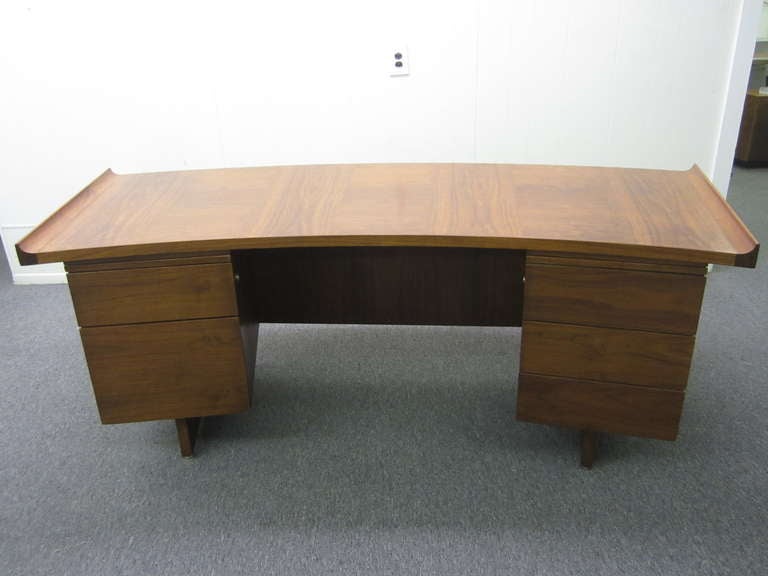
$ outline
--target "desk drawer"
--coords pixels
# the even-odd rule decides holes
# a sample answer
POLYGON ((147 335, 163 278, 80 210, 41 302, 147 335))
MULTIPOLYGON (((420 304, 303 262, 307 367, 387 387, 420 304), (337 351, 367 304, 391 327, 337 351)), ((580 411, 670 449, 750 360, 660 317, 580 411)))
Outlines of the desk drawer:
POLYGON ((541 321, 686 334, 692 335, 696 332, 706 277, 700 275, 577 266, 534 264, 526 265, 525 282, 524 321, 541 321))
POLYGON ((212 319, 82 328, 81 336, 101 419, 104 424, 160 419, 171 419, 240 412, 249 408, 250 396, 238 318, 231 317, 212 319))
POLYGON ((686 387, 694 343, 694 336, 674 334, 528 321, 523 326, 521 353, 521 372, 555 376, 604 381, 682 390, 686 387))
POLYGON ((518 387, 517 418, 521 420, 547 424, 670 440, 676 439, 684 398, 683 392, 612 383, 587 381, 521 373, 518 387))
POLYGON ((68 273, 68 281, 78 321, 81 326, 95 326, 230 316, 237 315, 237 308, 231 263, 191 265, 68 273))

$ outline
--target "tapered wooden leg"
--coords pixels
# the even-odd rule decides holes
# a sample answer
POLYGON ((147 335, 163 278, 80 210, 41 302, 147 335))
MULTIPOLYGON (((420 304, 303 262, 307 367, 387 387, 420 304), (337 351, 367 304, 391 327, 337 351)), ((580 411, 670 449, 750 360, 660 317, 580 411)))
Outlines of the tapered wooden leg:
POLYGON ((586 468, 591 469, 597 456, 597 448, 599 436, 599 433, 592 430, 585 429, 581 431, 581 466, 586 468))
POLYGON ((199 416, 194 418, 184 418, 175 420, 176 424, 181 455, 184 457, 192 457, 193 455, 195 442, 199 425, 201 419, 199 416))

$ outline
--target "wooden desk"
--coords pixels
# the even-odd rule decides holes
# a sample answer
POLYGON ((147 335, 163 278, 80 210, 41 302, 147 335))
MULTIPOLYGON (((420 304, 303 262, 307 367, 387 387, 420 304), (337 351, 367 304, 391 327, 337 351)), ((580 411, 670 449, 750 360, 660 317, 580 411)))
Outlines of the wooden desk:
POLYGON ((251 404, 258 323, 267 322, 375 323, 522 326, 517 418, 583 430, 582 464, 592 465, 598 431, 673 440, 677 436, 708 263, 755 267, 759 243, 696 166, 682 172, 637 169, 463 164, 414 164, 275 167, 122 175, 107 171, 16 245, 22 264, 64 261, 97 403, 103 424, 173 418, 177 423, 182 454, 191 456, 199 417, 245 411, 251 404))

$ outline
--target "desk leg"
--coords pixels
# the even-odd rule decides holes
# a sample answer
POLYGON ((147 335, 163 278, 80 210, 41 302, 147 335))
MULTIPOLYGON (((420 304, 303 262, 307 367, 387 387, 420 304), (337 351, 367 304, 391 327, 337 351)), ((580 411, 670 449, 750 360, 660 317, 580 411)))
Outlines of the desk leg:
POLYGON ((180 449, 182 457, 192 457, 194 452, 194 446, 201 418, 199 416, 194 418, 184 418, 175 420, 177 429, 180 449))
POLYGON ((585 429, 581 431, 581 466, 588 469, 591 469, 597 456, 597 449, 599 437, 599 433, 592 430, 585 429))

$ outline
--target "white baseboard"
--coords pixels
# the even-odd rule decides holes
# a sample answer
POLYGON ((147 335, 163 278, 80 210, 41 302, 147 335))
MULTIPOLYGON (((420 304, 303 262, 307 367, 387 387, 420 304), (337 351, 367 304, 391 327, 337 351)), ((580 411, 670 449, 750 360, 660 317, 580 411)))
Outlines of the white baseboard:
POLYGON ((14 284, 57 284, 66 283, 66 274, 62 264, 43 264, 28 266, 21 266, 18 260, 15 248, 15 244, 19 241, 35 227, 33 226, 7 225, 0 225, 0 234, 11 271, 14 284))
POLYGON ((46 284, 63 284, 67 283, 66 274, 63 270, 60 272, 29 272, 13 273, 13 283, 17 285, 46 284))

